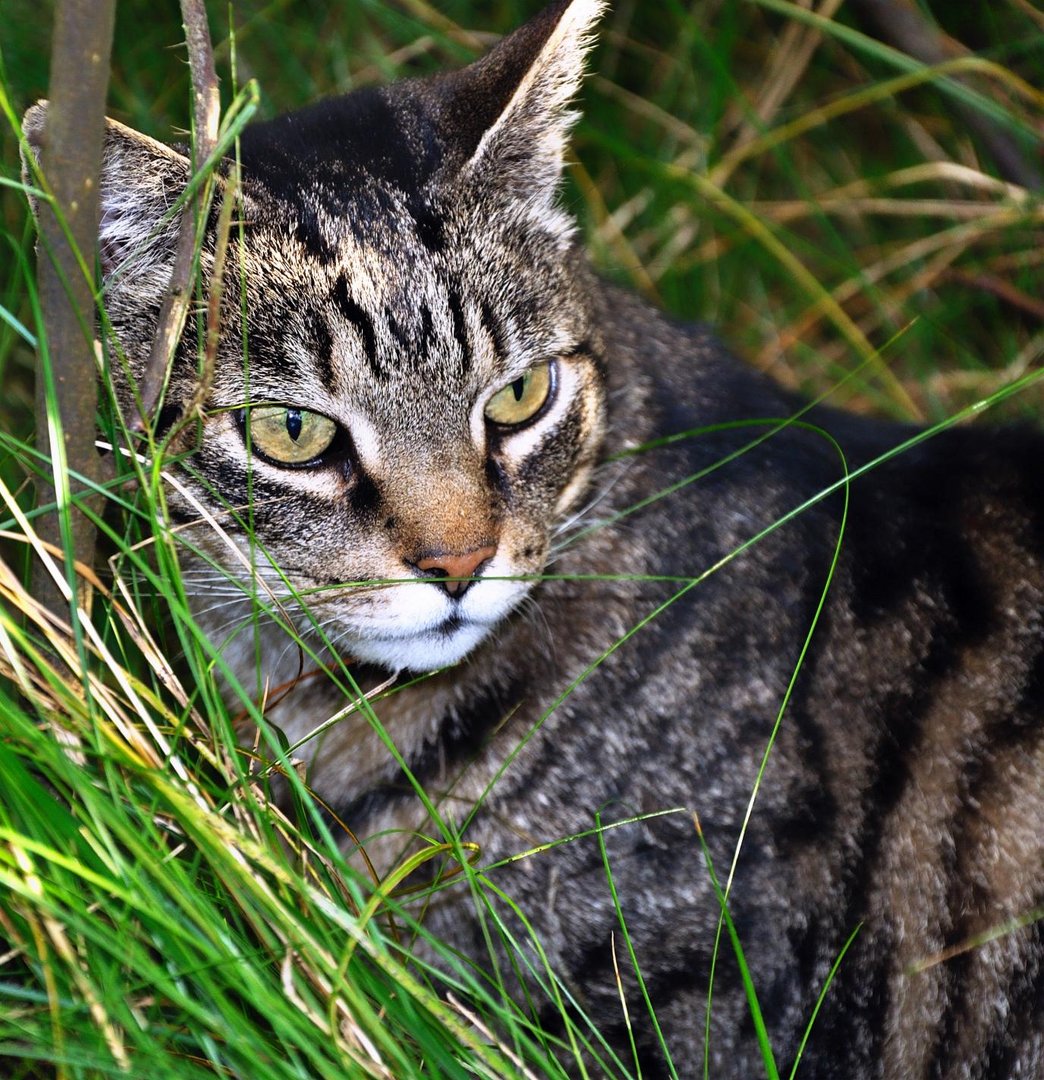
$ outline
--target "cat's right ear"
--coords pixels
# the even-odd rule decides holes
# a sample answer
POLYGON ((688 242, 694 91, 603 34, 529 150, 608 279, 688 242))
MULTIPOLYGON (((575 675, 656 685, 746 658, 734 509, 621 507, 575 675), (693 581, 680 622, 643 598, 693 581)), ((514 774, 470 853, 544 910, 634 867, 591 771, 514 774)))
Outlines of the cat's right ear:
MULTIPOLYGON (((161 295, 167 284, 178 235, 179 215, 174 206, 188 183, 192 171, 189 159, 174 149, 107 118, 100 179, 99 253, 104 278, 113 277, 133 288, 144 302, 161 295)), ((28 110, 23 120, 23 178, 28 186, 37 186, 35 174, 46 140, 48 103, 41 100, 28 110)), ((30 192, 33 213, 37 213, 36 201, 30 192)))

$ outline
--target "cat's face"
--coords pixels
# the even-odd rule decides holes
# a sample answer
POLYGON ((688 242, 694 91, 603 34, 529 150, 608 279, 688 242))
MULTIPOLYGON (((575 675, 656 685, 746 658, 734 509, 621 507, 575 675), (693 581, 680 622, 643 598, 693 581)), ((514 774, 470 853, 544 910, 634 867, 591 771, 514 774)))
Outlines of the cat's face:
MULTIPOLYGON (((583 492, 603 426, 603 390, 580 310, 571 300, 560 240, 534 226, 509 237, 493 215, 479 231, 468 200, 441 207, 442 242, 436 251, 424 245, 412 220, 400 207, 391 214, 397 228, 378 242, 344 223, 359 219, 354 201, 324 227, 322 255, 293 235, 299 207, 267 199, 240 252, 246 285, 247 363, 242 362, 239 328, 234 314, 226 327, 200 447, 191 462, 203 500, 250 508, 253 537, 296 589, 306 594, 312 614, 346 654, 390 668, 425 669, 459 661, 517 605, 546 565, 551 531, 583 492)), ((275 569, 263 574, 281 594, 275 569)), ((233 527, 242 548, 249 535, 233 527)))
MULTIPOLYGON (((427 670, 459 661, 517 607, 546 566, 553 529, 582 497, 606 425, 604 386, 582 303, 574 296, 570 227, 553 202, 569 115, 564 109, 580 78, 584 32, 599 12, 599 0, 555 4, 474 66, 452 76, 361 93, 249 130, 242 139, 242 180, 226 275, 220 341, 196 442, 170 504, 180 521, 212 520, 185 531, 191 542, 269 607, 278 602, 303 632, 316 624, 343 655, 392 669, 427 670)), ((188 163, 180 154, 113 124, 107 138, 101 245, 110 319, 136 375, 147 357, 160 293, 171 261, 173 232, 162 216, 188 177, 188 163)), ((197 343, 184 341, 166 400, 183 409, 196 390, 197 343)), ((212 237, 204 254, 205 281, 211 266, 212 237)), ((43 115, 26 122, 31 141, 43 115)))

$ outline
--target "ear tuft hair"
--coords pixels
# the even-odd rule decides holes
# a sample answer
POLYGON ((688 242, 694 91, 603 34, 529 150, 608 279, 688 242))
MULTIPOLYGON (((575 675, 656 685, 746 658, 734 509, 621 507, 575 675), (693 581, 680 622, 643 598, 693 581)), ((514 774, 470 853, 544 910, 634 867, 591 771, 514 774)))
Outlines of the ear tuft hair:
POLYGON ((500 190, 523 202, 528 212, 546 220, 558 218, 557 228, 570 229, 565 218, 556 211, 554 195, 563 169, 568 134, 578 114, 569 108, 582 82, 586 57, 593 42, 593 27, 605 9, 605 0, 558 0, 499 43, 488 54, 464 70, 444 78, 440 85, 444 118, 454 126, 449 138, 456 140, 463 163, 458 175, 476 180, 485 190, 500 190))

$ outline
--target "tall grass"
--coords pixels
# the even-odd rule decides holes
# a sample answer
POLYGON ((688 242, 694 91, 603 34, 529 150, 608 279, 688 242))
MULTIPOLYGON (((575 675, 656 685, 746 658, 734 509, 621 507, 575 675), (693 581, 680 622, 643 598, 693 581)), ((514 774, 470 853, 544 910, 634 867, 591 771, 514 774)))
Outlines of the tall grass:
MULTIPOLYGON (((36 543, 25 481, 44 466, 33 453, 31 393, 37 323, 32 274, 32 231, 18 182, 16 131, 3 125, 0 289, 0 891, 0 1072, 9 1077, 561 1076, 565 1060, 596 1075, 630 1076, 637 1066, 613 1058, 542 962, 539 941, 518 943, 517 964, 528 983, 560 1004, 565 1034, 554 1040, 491 978, 431 942, 400 887, 412 864, 380 882, 347 867, 330 826, 277 746, 255 755, 237 741, 235 714, 217 690, 222 657, 193 624, 177 569, 177 535, 162 524, 163 463, 120 455, 98 521, 105 561, 65 620, 49 615, 27 588, 29 562, 50 556, 36 543), (293 821, 275 807, 262 757, 275 757, 298 803, 293 821)), ((874 41, 840 4, 762 0, 643 4, 621 0, 608 18, 587 87, 565 199, 581 221, 598 266, 683 317, 710 320, 753 362, 788 384, 879 414, 938 422, 983 403, 1011 417, 1040 417, 1044 208, 1039 195, 1003 178, 968 126, 964 107, 986 114, 1014 147, 1039 164, 1044 97, 1044 19, 1024 0, 989 5, 974 22, 940 3, 936 15, 977 53, 932 70, 874 41)), ((540 5, 503 0, 478 9, 465 1, 343 4, 246 0, 236 5, 234 43, 225 7, 213 5, 212 23, 226 94, 256 78, 264 114, 298 106, 322 94, 460 63, 540 5)), ((110 113, 160 139, 188 123, 188 85, 177 19, 137 1, 119 5, 110 113)), ((3 106, 12 119, 46 90, 47 14, 38 4, 5 0, 1 41, 3 106)), ((448 858, 469 875, 492 935, 508 932, 495 873, 452 838, 435 840, 418 860, 448 858)), ((103 409, 101 435, 115 447, 125 443, 111 407, 103 409)), ((650 1022, 639 1002, 625 1003, 634 1024, 650 1022)))

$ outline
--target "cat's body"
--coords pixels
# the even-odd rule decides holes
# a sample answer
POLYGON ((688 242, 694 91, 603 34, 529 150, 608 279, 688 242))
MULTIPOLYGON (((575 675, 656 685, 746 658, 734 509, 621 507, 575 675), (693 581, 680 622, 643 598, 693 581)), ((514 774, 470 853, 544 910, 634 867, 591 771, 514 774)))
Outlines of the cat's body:
MULTIPOLYGON (((1044 751, 1041 740, 1042 528, 1040 479, 1024 465, 1040 447, 1036 435, 958 430, 855 480, 838 576, 771 756, 737 870, 732 905, 780 1062, 789 1064, 828 972, 852 929, 864 926, 823 1006, 801 1076, 1039 1076, 1043 1067, 1039 924, 912 975, 910 968, 1034 909, 1041 899, 1044 751)), ((565 549, 541 591, 539 616, 515 620, 472 662, 376 707, 419 782, 432 794, 453 787, 440 809, 458 819, 467 814, 527 731, 540 726, 494 787, 465 833, 489 863, 607 822, 674 807, 695 809, 724 880, 765 748, 829 572, 842 506, 837 495, 801 515, 682 597, 607 659, 560 704, 559 696, 644 615, 684 586, 576 581, 573 574, 696 575, 842 475, 835 450, 804 434, 779 436, 677 495, 565 549)), ((690 815, 683 813, 611 831, 605 837, 616 888, 648 989, 681 1076, 695 1075, 703 1053, 703 1013, 718 911, 690 815)), ((551 963, 618 1049, 627 1045, 609 942, 614 934, 632 1016, 643 1017, 597 843, 588 837, 494 874, 532 920, 551 963)), ((746 394, 742 415, 789 415, 793 406, 691 329, 660 325, 663 365, 654 382, 631 370, 625 383, 641 407, 614 414, 633 440, 703 426, 746 394), (694 367, 725 394, 720 407, 699 399, 694 367), (669 356, 685 356, 673 379, 669 356)), ((367 721, 351 718, 359 733, 332 735, 315 758, 317 789, 341 794, 337 816, 368 834, 432 829, 407 780, 387 757, 380 784, 347 785, 367 721)), ((696 439, 613 466, 596 514, 605 518, 714 463, 758 433, 753 427, 725 437, 696 439)), ((750 1078, 763 1070, 738 972, 724 942, 714 995, 711 1076, 750 1078)), ((611 291, 602 312, 608 366, 622 375, 651 313, 611 291)), ((852 467, 899 443, 912 432, 831 416, 852 467)), ((473 957, 486 953, 477 922, 456 904, 436 903, 427 925, 473 957)), ((666 1075, 650 1024, 635 1020, 644 1076, 666 1075)), ((612 452, 631 443, 609 437, 612 452)))
MULTIPOLYGON (((553 197, 570 99, 596 2, 554 5, 465 74, 367 93, 247 131, 242 152, 250 366, 247 390, 236 301, 230 306, 193 493, 212 509, 247 506, 255 537, 288 576, 366 689, 396 670, 448 669, 376 702, 375 713, 442 814, 465 827, 483 865, 611 821, 685 808, 604 833, 610 868, 643 976, 679 1076, 701 1071, 707 986, 719 912, 690 811, 695 811, 724 884, 763 757, 841 542, 836 574, 769 758, 732 882, 730 903, 779 1061, 789 1065, 831 966, 855 927, 863 925, 824 1003, 800 1067, 802 1077, 1044 1077, 1044 952, 1039 921, 970 947, 973 942, 1044 904, 1044 437, 1034 431, 949 430, 855 477, 844 532, 845 477, 916 433, 819 408, 801 419, 829 430, 843 450, 808 426, 760 423, 794 416, 796 401, 730 357, 713 338, 601 283, 577 251, 553 197), (276 441, 260 442, 260 402, 278 404, 276 441), (833 490, 737 555, 746 541, 829 489, 833 490), (347 587, 343 583, 409 578, 407 585, 347 587), (308 431, 319 452, 291 460, 308 431), (250 432, 238 406, 254 403, 250 432)), ((597 840, 589 835, 492 872, 534 925, 552 966, 626 1062, 630 1055, 612 962, 613 934, 645 1077, 667 1073, 629 967, 597 840)), ((360 708, 303 748, 312 783, 386 871, 412 831, 434 833, 420 800, 360 708)), ((712 1077, 756 1077, 763 1068, 737 967, 724 938, 717 966, 710 1040, 712 1077)), ((116 127, 110 135, 107 205, 136 169, 141 219, 148 222, 186 174, 176 155, 116 127)), ((201 614, 243 685, 256 685, 256 644, 209 571, 190 564, 201 614)), ((133 364, 146 356, 159 274, 128 274, 111 289, 109 314, 133 364)), ((307 679, 267 712, 295 743, 347 704, 334 682, 307 679)), ((490 963, 467 890, 440 892, 428 917, 432 930, 481 962, 490 963)), ((259 629, 263 675, 273 688, 292 683, 302 660, 272 621, 259 629)), ((103 257, 115 263, 144 232, 131 210, 103 221, 103 257)), ((195 375, 190 362, 175 371, 171 401, 188 401, 195 375)), ((225 542, 196 529, 197 543, 231 566, 225 542)), ((223 516, 241 552, 252 551, 245 526, 223 516)), ((170 262, 164 239, 138 265, 170 262)), ((286 599, 285 610, 309 634, 302 604, 286 599)), ((198 510, 175 496, 174 513, 188 521, 198 510)), ((277 574, 261 569, 267 587, 286 597, 277 574)))

